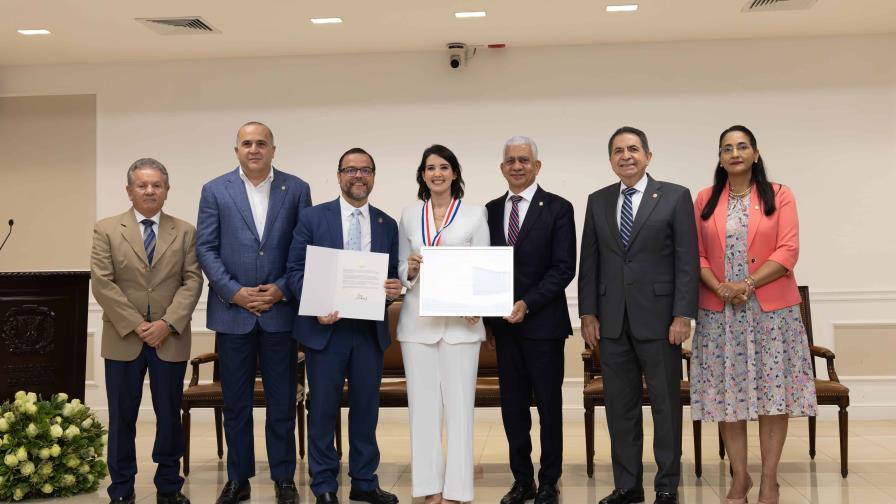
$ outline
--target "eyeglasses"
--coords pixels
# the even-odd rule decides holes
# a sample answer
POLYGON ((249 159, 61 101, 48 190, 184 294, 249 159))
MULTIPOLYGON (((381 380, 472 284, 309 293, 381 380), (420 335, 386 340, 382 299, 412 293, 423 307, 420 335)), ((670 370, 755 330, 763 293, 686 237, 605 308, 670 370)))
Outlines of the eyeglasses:
POLYGON ((752 148, 750 144, 743 142, 733 145, 726 145, 720 148, 718 153, 728 155, 732 154, 736 151, 741 152, 749 152, 752 148))
POLYGON ((338 169, 338 173, 352 177, 360 176, 364 177, 368 177, 375 173, 375 169, 368 167, 353 167, 345 167, 338 169))

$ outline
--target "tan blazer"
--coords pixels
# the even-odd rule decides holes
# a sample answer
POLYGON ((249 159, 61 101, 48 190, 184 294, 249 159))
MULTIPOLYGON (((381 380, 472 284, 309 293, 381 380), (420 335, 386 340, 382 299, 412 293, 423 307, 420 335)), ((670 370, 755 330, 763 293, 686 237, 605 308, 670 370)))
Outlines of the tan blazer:
POLYGON ((174 362, 189 360, 191 340, 190 321, 202 289, 202 276, 195 252, 195 227, 186 222, 161 213, 153 265, 149 266, 143 244, 142 227, 137 221, 132 208, 121 214, 95 223, 91 259, 92 293, 103 309, 102 358, 126 361, 134 360, 140 353, 143 343, 134 331, 146 319, 147 306, 151 307, 150 319, 154 321, 162 319, 174 326, 179 334, 170 335, 156 351, 162 360, 174 362))

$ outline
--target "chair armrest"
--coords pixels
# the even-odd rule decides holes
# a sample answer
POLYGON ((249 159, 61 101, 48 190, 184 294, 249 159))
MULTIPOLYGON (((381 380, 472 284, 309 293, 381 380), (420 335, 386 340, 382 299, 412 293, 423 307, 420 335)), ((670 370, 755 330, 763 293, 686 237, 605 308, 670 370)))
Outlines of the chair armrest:
POLYGON ((218 360, 218 354, 213 352, 202 354, 190 360, 192 368, 192 375, 188 387, 190 387, 198 385, 199 377, 199 366, 204 363, 213 362, 218 360))
POLYGON ((586 347, 581 354, 583 360, 584 376, 584 385, 587 385, 594 377, 598 375, 598 369, 597 364, 595 361, 596 356, 594 351, 586 347))
POLYGON ((839 379, 834 366, 834 362, 835 356, 834 352, 827 348, 815 345, 810 345, 810 353, 813 358, 824 358, 826 361, 827 372, 830 380, 839 383, 839 379))

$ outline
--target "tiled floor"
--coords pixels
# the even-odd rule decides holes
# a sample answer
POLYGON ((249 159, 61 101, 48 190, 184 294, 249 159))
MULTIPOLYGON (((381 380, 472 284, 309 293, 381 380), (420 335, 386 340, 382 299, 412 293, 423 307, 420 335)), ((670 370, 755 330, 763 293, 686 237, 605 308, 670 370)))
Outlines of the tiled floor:
MULTIPOLYGON (((809 460, 806 419, 792 420, 780 467, 781 503, 896 503, 896 421, 853 421, 850 425, 850 474, 846 480, 839 475, 839 450, 836 421, 819 421, 816 459, 809 460)), ((594 504, 612 490, 608 432, 601 411, 597 412, 595 478, 589 479, 585 473, 585 447, 582 414, 574 410, 566 410, 564 430, 564 471, 561 483, 561 502, 594 504)), ((498 410, 478 409, 476 413, 475 437, 476 459, 475 503, 497 503, 513 482, 507 465, 506 444, 498 410)), ((689 422, 685 427, 683 443, 683 475, 679 493, 681 503, 723 503, 728 480, 727 467, 717 456, 717 435, 713 424, 705 425, 703 431, 703 478, 694 477, 694 448, 689 422)), ((423 501, 411 499, 408 439, 405 410, 383 410, 377 432, 382 455, 378 473, 382 487, 397 494, 403 504, 423 501)), ((195 504, 212 504, 226 478, 225 464, 217 459, 213 424, 193 418, 191 473, 183 490, 195 504)), ((146 418, 138 427, 139 472, 136 490, 139 502, 154 503, 153 468, 150 456, 154 425, 146 418)), ((257 475, 252 481, 252 503, 273 502, 274 493, 267 468, 263 437, 263 422, 257 419, 255 425, 257 475)), ((305 461, 299 461, 295 478, 303 503, 313 503, 305 461)), ((756 426, 754 422, 750 427, 750 472, 758 480, 759 468, 756 426)), ((651 452, 652 440, 648 432, 645 438, 645 482, 651 482, 655 471, 651 452)), ((103 486, 99 492, 64 500, 72 504, 108 502, 103 486)), ((343 466, 340 493, 341 501, 347 504, 349 479, 343 466)), ((749 495, 750 502, 755 502, 759 490, 754 488, 749 495)), ((536 461, 538 449, 536 440, 534 457, 536 461)), ((537 441, 537 426, 532 435, 537 441)))

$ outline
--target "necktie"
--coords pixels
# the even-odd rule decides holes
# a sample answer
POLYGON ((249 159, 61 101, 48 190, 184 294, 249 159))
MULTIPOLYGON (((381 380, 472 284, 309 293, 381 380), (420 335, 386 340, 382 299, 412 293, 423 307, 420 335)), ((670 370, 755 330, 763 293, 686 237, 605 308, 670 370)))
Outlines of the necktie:
POLYGON ((361 230, 360 217, 361 213, 360 209, 355 209, 352 213, 352 219, 349 226, 347 245, 346 249, 349 250, 361 251, 361 230))
POLYGON ((153 227, 154 222, 150 219, 145 219, 140 222, 144 225, 143 241, 148 263, 152 265, 156 242, 156 236, 153 227))
POLYGON ((518 237, 520 226, 519 207, 519 203, 523 198, 518 195, 512 195, 510 198, 512 205, 508 225, 507 244, 511 246, 515 243, 518 237))
POLYGON ((633 204, 632 199, 633 195, 637 193, 637 189, 628 187, 623 190, 624 198, 620 214, 620 233, 623 245, 627 250, 628 247, 634 220, 633 209, 633 204))

